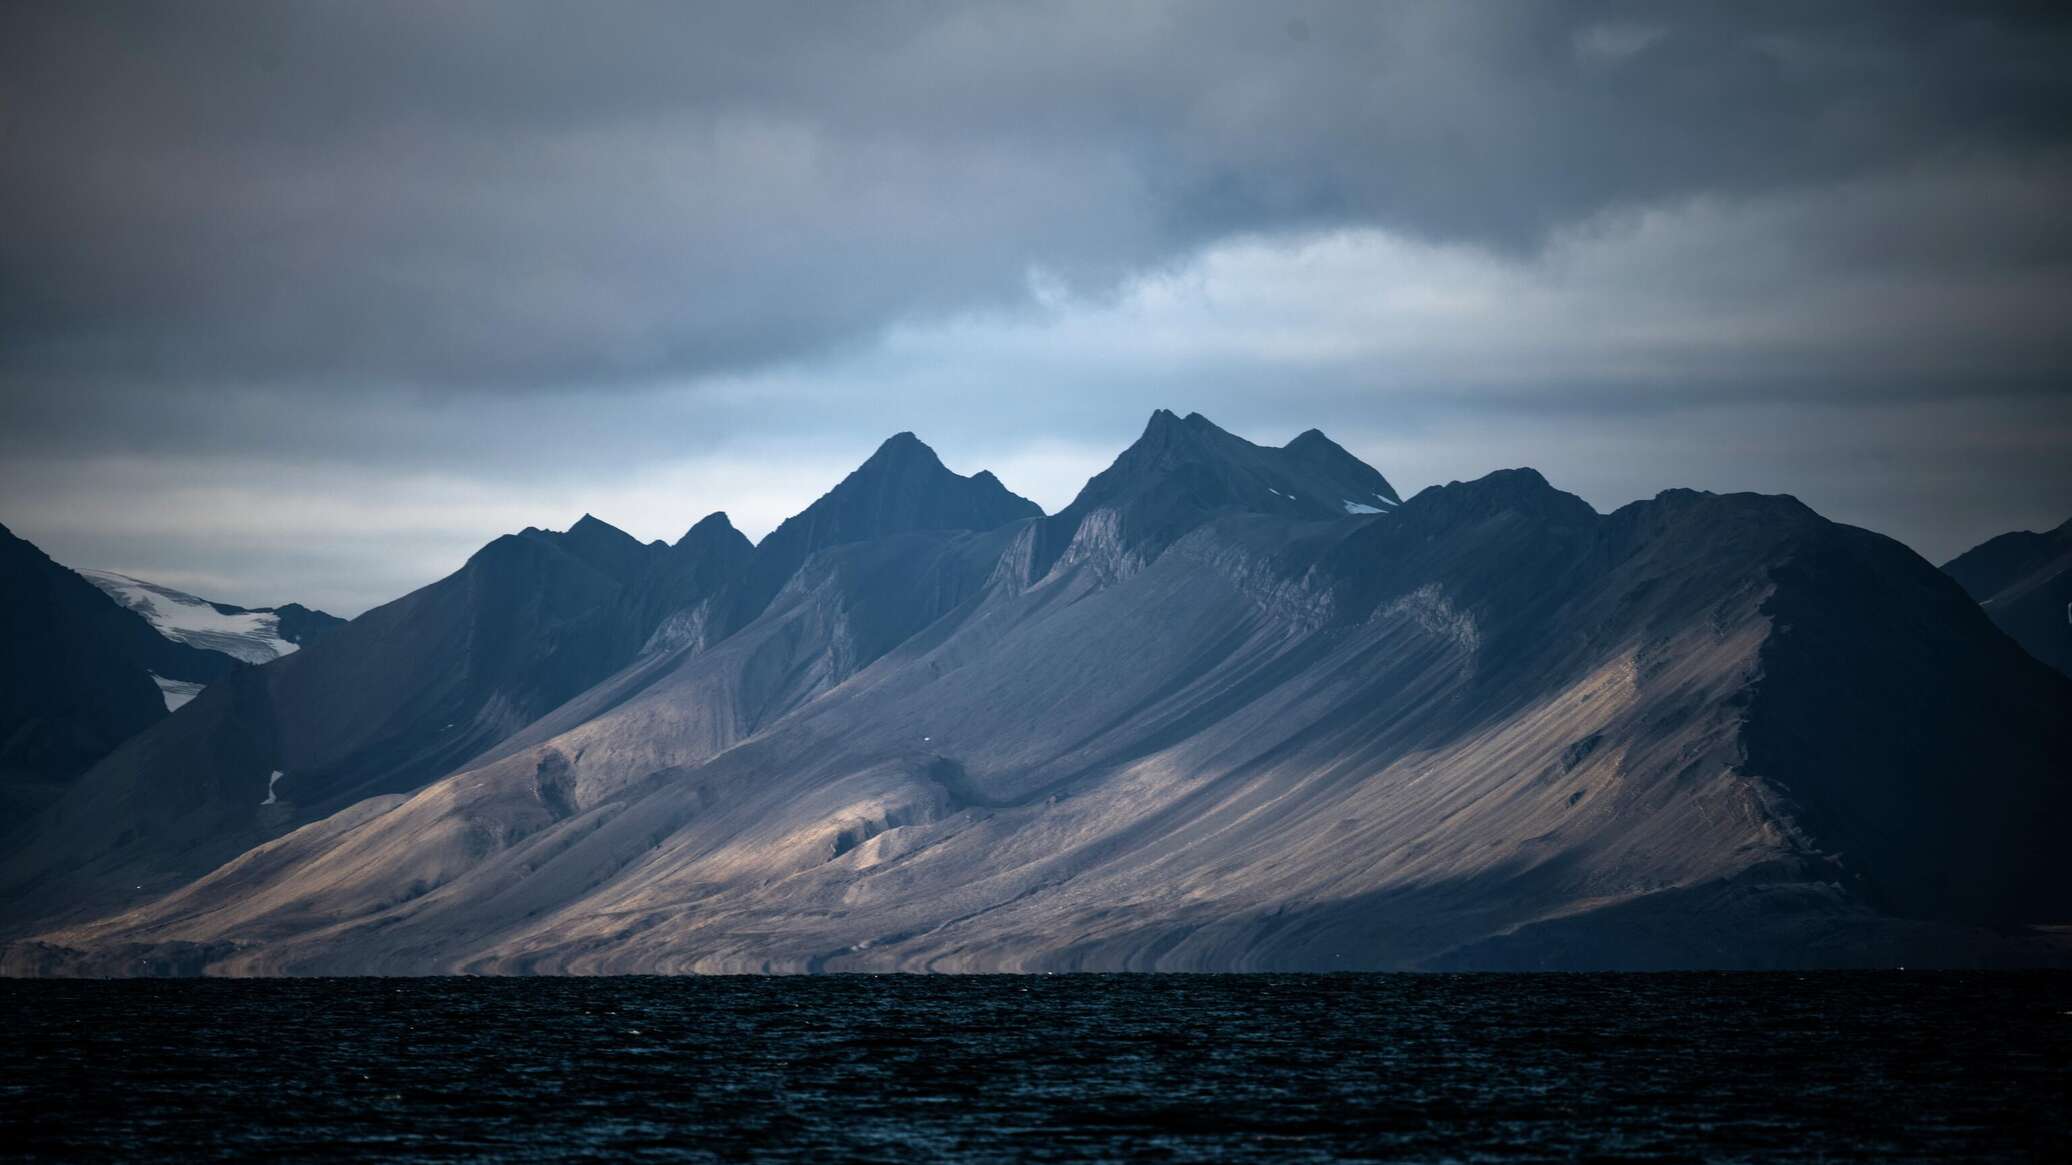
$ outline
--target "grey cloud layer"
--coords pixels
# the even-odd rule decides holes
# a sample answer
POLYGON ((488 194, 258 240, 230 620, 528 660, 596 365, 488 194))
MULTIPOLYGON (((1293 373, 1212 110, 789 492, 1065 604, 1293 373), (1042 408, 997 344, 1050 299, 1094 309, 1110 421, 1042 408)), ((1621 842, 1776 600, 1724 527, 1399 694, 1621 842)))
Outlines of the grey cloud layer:
POLYGON ((2072 510, 2072 327, 2072 26, 2062 5, 1530 4, 568 5, 511 3, 13 5, 0 16, 0 519, 75 562, 166 574, 250 603, 299 598, 356 610, 433 576, 497 531, 596 511, 649 537, 671 537, 705 509, 727 507, 752 531, 810 500, 888 431, 915 428, 965 470, 986 466, 1053 506, 1159 405, 1199 410, 1262 440, 1321 424, 1408 487, 1528 461, 1605 507, 1673 485, 1784 490, 1942 556, 2011 523, 2053 524, 2072 510))
MULTIPOLYGON (((1362 224, 1522 251, 1604 209, 1702 193, 1749 194, 1985 155, 2017 165, 2062 149, 2072 94, 2064 24, 2032 13, 1887 6, 1425 5, 595 6, 502 4, 62 7, 12 15, 0 71, 5 77, 3 357, 13 374, 563 386, 753 366, 865 337, 892 321, 1024 300, 1032 265, 1089 288, 1235 232, 1362 224)), ((1934 260, 1947 241, 1901 234, 1842 243, 1870 256, 1909 252, 1934 260)), ((2047 251, 2063 255, 2064 231, 2031 222, 2047 251)))

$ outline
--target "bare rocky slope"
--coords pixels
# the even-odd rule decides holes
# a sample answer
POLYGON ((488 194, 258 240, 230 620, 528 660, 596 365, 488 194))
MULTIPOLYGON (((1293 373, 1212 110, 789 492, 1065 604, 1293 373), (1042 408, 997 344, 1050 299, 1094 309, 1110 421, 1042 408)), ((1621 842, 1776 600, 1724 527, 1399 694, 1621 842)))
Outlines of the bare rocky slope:
MULTIPOLYGON (((1060 514, 1044 518, 988 477, 959 479, 903 434, 705 596, 657 618, 640 647, 554 708, 377 788, 348 762, 272 825, 260 800, 273 745, 223 712, 172 718, 222 754, 252 750, 210 820, 241 843, 209 869, 217 840, 115 842, 83 796, 34 828, 16 886, 84 887, 80 870, 156 870, 161 880, 126 896, 100 883, 93 910, 19 911, 4 966, 15 973, 305 973, 1807 966, 2049 961, 2059 956, 2028 927, 2072 919, 2054 848, 2072 819, 2072 684, 2021 653, 1948 578, 1890 539, 1829 523, 1790 498, 1672 492, 1604 516, 1525 469, 1425 490, 1409 500, 1318 433, 1273 450, 1165 411, 1060 514)), ((197 783, 189 768, 141 754, 111 758, 81 788, 197 783)))

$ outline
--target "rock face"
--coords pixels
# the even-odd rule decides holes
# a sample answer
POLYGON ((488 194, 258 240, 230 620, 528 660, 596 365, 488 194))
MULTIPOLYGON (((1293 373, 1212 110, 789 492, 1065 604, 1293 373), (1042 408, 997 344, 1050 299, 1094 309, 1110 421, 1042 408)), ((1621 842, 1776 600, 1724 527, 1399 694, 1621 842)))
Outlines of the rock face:
POLYGON ((168 711, 161 684, 207 684, 236 667, 234 658, 165 639, 143 618, 112 600, 84 578, 51 560, 33 545, 0 526, 0 640, 6 646, 0 667, 0 809, 10 821, 56 796, 69 782, 128 738, 163 719, 168 711))
MULTIPOLYGON (((848 480, 668 616, 657 598, 626 628, 601 615, 586 642, 640 642, 615 670, 469 753, 368 784, 369 762, 335 764, 323 807, 262 831, 252 779, 213 828, 269 834, 221 863, 50 921, 19 920, 8 966, 44 973, 173 956, 214 973, 1808 966, 2053 959, 2021 926, 2072 918, 2072 880, 2056 875, 2055 846, 2072 820, 2072 684, 2025 657, 1948 578, 1890 539, 1829 523, 1790 498, 1672 492, 1604 516, 1525 469, 1428 489, 1409 500, 1318 433, 1273 450, 1166 412, 1060 514, 1044 518, 985 475, 959 479, 903 434, 848 480)), ((52 819, 87 820, 75 798, 36 827, 37 885, 62 885, 88 834, 54 842, 52 819)), ((281 765, 226 699, 218 728, 182 715, 222 751, 249 748, 254 777, 281 765)), ((144 763, 127 749, 89 775, 82 792, 131 768, 167 785, 192 766, 144 763)), ((346 642, 359 625, 251 674, 257 683, 346 642)), ((498 659, 504 691, 538 672, 498 659)))
POLYGON ((2065 675, 2072 675, 2072 519, 2050 531, 2040 533, 2024 531, 2000 535, 1952 560, 1943 567, 1984 609, 1993 622, 2037 658, 2065 675))

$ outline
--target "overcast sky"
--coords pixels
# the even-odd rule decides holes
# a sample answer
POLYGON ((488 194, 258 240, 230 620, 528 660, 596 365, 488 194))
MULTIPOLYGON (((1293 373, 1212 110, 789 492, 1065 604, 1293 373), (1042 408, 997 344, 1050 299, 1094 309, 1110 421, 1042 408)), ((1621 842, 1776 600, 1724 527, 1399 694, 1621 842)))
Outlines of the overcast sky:
POLYGON ((2063 5, 1098 3, 1035 5, 357 3, 104 5, 70 1, 0 8, 0 521, 70 565, 109 567, 248 605, 297 600, 350 615, 443 575, 497 533, 595 514, 644 538, 671 538, 717 508, 755 537, 820 494, 893 431, 913 429, 959 471, 984 469, 1053 510, 1165 406, 1274 444, 1317 426, 1377 466, 1403 491, 1526 464, 1605 511, 1672 486, 1793 493, 1829 517, 1891 533, 1937 562, 1995 533, 2072 517, 2072 37, 2063 5))

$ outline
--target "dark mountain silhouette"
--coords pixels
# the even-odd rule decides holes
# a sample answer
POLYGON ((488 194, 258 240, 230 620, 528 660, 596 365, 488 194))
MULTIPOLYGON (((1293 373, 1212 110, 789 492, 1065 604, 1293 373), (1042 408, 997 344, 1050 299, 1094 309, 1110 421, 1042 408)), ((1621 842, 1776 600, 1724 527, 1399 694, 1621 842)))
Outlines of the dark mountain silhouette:
POLYGON ((1384 477, 1313 429, 1281 448, 1260 447, 1224 431, 1197 413, 1182 418, 1163 408, 1154 413, 1142 435, 1109 468, 1089 481, 1072 504, 1039 527, 1029 565, 1032 578, 1041 578, 1065 555, 1096 556, 1115 570, 1142 563, 1212 513, 1240 510, 1300 519, 1331 519, 1392 509, 1401 501, 1384 477))
POLYGON ((2040 533, 2024 531, 2000 535, 1955 558, 1943 567, 1984 609, 1993 622, 2037 658, 2065 675, 2072 675, 2072 519, 2052 530, 2040 533))
POLYGON ((175 717, 144 732, 90 773, 30 831, 36 841, 12 847, 0 869, 16 885, 45 887, 48 902, 95 901, 95 886, 160 885, 195 874, 264 838, 372 795, 414 789, 453 768, 633 660, 666 615, 707 598, 740 573, 752 547, 717 514, 673 546, 647 545, 588 515, 564 534, 532 528, 488 543, 453 575, 351 621, 305 649, 211 686, 175 717))
POLYGON ((909 531, 983 531, 1017 520, 1041 516, 1039 506, 1008 491, 989 471, 966 478, 946 469, 931 449, 907 431, 890 438, 854 472, 801 513, 785 521, 758 545, 745 580, 732 601, 732 615, 741 622, 757 616, 814 553, 838 545, 863 542, 909 531))
POLYGON ((27 807, 41 805, 123 741, 166 717, 166 701, 155 678, 198 684, 217 680, 238 665, 231 657, 168 640, 137 614, 122 607, 81 576, 49 559, 39 549, 0 526, 0 642, 6 643, 5 662, 0 665, 0 809, 15 821, 27 807))
POLYGON ((285 639, 300 646, 306 646, 339 627, 344 626, 347 620, 320 610, 309 608, 299 603, 290 602, 276 607, 247 609, 253 613, 271 614, 276 616, 280 635, 285 639))
MULTIPOLYGON (((1604 516, 1526 468, 1427 489, 1407 501, 1318 433, 1273 450, 1166 412, 1061 514, 1041 518, 988 480, 956 478, 904 435, 750 556, 736 581, 664 618, 620 669, 463 760, 374 794, 340 767, 333 812, 139 894, 108 891, 62 926, 18 914, 5 965, 16 970, 291 972, 1877 966, 2051 961, 2062 954, 2028 925, 2072 920, 2055 850, 2072 818, 2072 684, 2024 655, 1949 578, 1892 540, 1826 521, 1791 498, 1673 491, 1604 516)), ((94 809, 75 796, 31 831, 21 885, 76 888, 89 834, 60 831, 94 809)), ((263 832, 258 762, 236 787, 245 836, 263 832)), ((82 792, 125 770, 133 745, 88 775, 82 792)), ((125 875, 167 852, 139 842, 125 875)), ((264 737, 225 721, 211 740, 264 737)), ((184 768, 141 766, 172 786, 184 768)))

